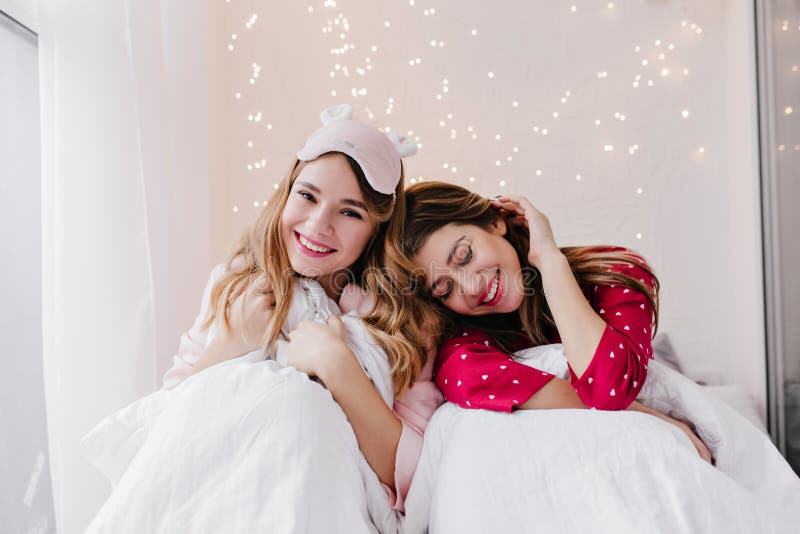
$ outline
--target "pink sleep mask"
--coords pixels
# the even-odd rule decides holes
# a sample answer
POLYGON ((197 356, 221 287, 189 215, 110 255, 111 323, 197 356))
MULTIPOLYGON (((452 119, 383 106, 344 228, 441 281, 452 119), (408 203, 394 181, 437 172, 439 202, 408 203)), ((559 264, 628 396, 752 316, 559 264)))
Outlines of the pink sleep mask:
POLYGON ((393 132, 384 133, 368 125, 352 119, 352 106, 344 104, 325 109, 320 116, 324 126, 313 132, 297 154, 297 158, 302 161, 310 161, 328 152, 339 152, 348 155, 358 163, 363 171, 367 181, 376 192, 393 195, 401 177, 401 157, 409 156, 416 153, 417 145, 407 137, 399 136, 393 132))

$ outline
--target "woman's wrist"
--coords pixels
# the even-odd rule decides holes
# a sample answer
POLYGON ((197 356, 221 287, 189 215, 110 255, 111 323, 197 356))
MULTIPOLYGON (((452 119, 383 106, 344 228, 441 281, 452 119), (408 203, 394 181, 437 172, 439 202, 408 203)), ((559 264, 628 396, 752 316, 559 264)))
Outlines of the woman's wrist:
POLYGON ((340 346, 330 347, 328 357, 321 359, 321 363, 319 368, 315 374, 319 377, 329 390, 334 391, 341 384, 346 384, 354 371, 361 371, 361 367, 355 355, 346 343, 342 342, 340 346))
POLYGON ((562 252, 558 247, 543 252, 539 255, 536 267, 542 271, 550 270, 555 267, 560 267, 566 261, 566 257, 562 252))

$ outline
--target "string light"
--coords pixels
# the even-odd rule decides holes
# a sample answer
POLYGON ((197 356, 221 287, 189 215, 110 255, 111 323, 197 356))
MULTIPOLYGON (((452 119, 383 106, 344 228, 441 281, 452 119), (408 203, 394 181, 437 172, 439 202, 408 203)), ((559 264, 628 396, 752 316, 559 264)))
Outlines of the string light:
MULTIPOLYGON (((314 20, 317 15, 329 19, 320 21, 323 36, 332 40, 333 46, 329 48, 331 56, 338 62, 333 66, 329 64, 322 74, 327 73, 327 79, 331 80, 332 86, 327 88, 331 97, 336 97, 339 92, 348 98, 359 99, 363 98, 364 104, 374 99, 376 93, 375 88, 369 84, 369 75, 374 65, 377 69, 383 67, 382 72, 386 72, 385 57, 374 55, 379 51, 378 42, 368 46, 373 56, 367 56, 355 57, 354 51, 360 49, 361 44, 351 38, 349 31, 349 22, 343 13, 333 12, 326 16, 321 13, 321 9, 309 4, 306 9, 308 14, 313 16, 307 20, 314 20), (336 84, 338 80, 352 78, 353 81, 359 79, 359 83, 348 83, 344 86, 336 84), (319 10, 320 14, 316 15, 319 10)), ((633 57, 634 62, 632 66, 639 70, 649 77, 642 80, 642 75, 627 71, 616 63, 599 66, 610 70, 595 69, 589 70, 589 74, 595 72, 596 81, 590 77, 587 85, 585 78, 578 86, 578 101, 582 104, 588 101, 596 100, 596 96, 591 92, 595 89, 590 85, 606 80, 613 75, 615 82, 621 73, 623 81, 626 76, 635 76, 631 83, 632 89, 637 89, 643 84, 652 88, 658 78, 667 78, 682 72, 684 77, 689 77, 689 68, 679 64, 671 54, 669 58, 667 52, 672 52, 676 50, 676 43, 669 42, 670 37, 677 40, 676 35, 666 35, 662 34, 660 39, 645 39, 645 43, 652 43, 653 49, 645 50, 638 43, 633 48, 633 52, 638 55, 633 57), (649 73, 646 69, 650 66, 655 67, 649 73)), ((507 131, 504 124, 498 128, 497 124, 493 125, 481 123, 477 126, 484 128, 496 128, 504 131, 504 136, 499 133, 494 134, 494 139, 499 143, 505 135, 507 143, 493 145, 497 151, 489 161, 495 161, 495 168, 501 168, 505 163, 510 169, 515 157, 511 154, 518 154, 523 149, 530 149, 525 143, 524 133, 521 138, 510 123, 507 131), (512 143, 518 143, 511 147, 510 152, 507 147, 512 143)), ((614 141, 602 145, 604 152, 613 152, 615 147, 624 151, 626 146, 630 155, 636 154, 639 149, 639 144, 628 144, 623 131, 621 136, 618 129, 624 127, 624 124, 615 125, 614 122, 626 123, 626 114, 620 111, 613 113, 614 121, 609 119, 611 114, 603 115, 603 111, 610 111, 599 108, 599 115, 606 116, 606 127, 610 136, 609 141, 614 141)), ((477 129, 474 123, 466 126, 453 122, 453 113, 440 114, 440 118, 446 115, 447 119, 438 121, 441 128, 441 138, 456 140, 460 135, 476 141, 479 137, 477 129)), ((574 114, 561 115, 561 111, 553 111, 555 105, 560 110, 566 109, 559 106, 568 106, 571 92, 567 91, 562 95, 557 96, 559 103, 551 101, 549 111, 553 118, 566 122, 569 128, 574 126, 578 117, 583 125, 587 123, 591 118, 586 116, 584 111, 578 108, 574 114)), ((430 61, 430 54, 437 53, 430 50, 428 46, 433 49, 443 49, 445 45, 444 40, 429 37, 421 42, 425 45, 421 49, 423 53, 419 56, 407 57, 409 68, 419 67, 424 59, 429 66, 434 63, 430 61), (425 56, 426 51, 429 55, 425 56)), ((533 120, 540 121, 547 120, 546 114, 548 110, 546 103, 541 105, 537 102, 529 99, 525 104, 524 115, 530 115, 533 120)), ((690 39, 690 43, 698 36, 703 33, 703 29, 697 22, 685 21, 680 21, 680 26, 689 33, 677 32, 685 39, 690 39)), ((454 94, 450 95, 450 85, 447 78, 443 78, 441 87, 431 92, 439 102, 446 100, 449 106, 458 103, 446 98, 460 93, 454 89, 454 94)), ((362 104, 359 114, 366 114, 370 121, 379 121, 395 114, 394 99, 390 98, 384 109, 386 114, 376 119, 375 114, 362 104)), ((238 34, 230 33, 227 45, 230 52, 242 53, 241 50, 251 49, 247 34, 243 37, 245 46, 239 47, 238 34)), ((252 62, 250 71, 246 79, 250 86, 261 82, 261 67, 258 63, 252 62)), ((248 122, 254 125, 258 124, 259 132, 264 132, 260 124, 263 119, 263 115, 261 111, 250 108, 253 113, 248 114, 248 122)), ((253 159, 246 163, 248 171, 265 169, 268 165, 265 158, 258 160, 253 159)), ((244 24, 246 29, 254 29, 259 20, 258 13, 247 14, 244 24)), ((428 17, 436 16, 436 8, 428 8, 423 10, 411 10, 407 13, 415 13, 417 17, 421 15, 428 17)), ((451 159, 451 163, 444 163, 442 168, 455 178, 458 173, 458 166, 451 159)), ((532 127, 532 133, 543 137, 551 132, 540 123, 532 127)), ((505 187, 516 177, 507 175, 503 177, 494 177, 499 187, 505 187)), ((327 9, 338 9, 336 0, 325 0, 323 6, 327 9)), ((506 76, 496 79, 494 70, 485 70, 489 80, 505 81, 506 76)), ((389 29, 393 27, 393 21, 386 19, 382 21, 378 18, 377 24, 383 23, 383 29, 389 29)), ((574 14, 584 7, 576 4, 567 4, 570 13, 574 14)), ((512 109, 516 110, 521 107, 520 101, 511 99, 510 104, 512 109)), ((786 116, 793 115, 793 106, 784 106, 783 111, 786 116)), ((615 10, 618 6, 613 2, 608 2, 604 4, 608 10, 615 10)), ((471 184, 479 181, 475 174, 465 177, 471 184)), ((474 27, 466 30, 473 37, 477 37, 479 31, 474 27)), ((579 173, 571 173, 577 182, 582 182, 583 176, 579 173)), ((682 118, 688 119, 690 115, 688 109, 682 109, 681 114, 682 118)), ((695 154, 701 155, 705 153, 704 147, 700 146, 695 149, 695 154)), ((256 143, 252 140, 247 140, 246 144, 248 149, 253 149, 256 143)), ((593 122, 598 128, 605 123, 597 117, 593 122)), ((543 170, 539 168, 534 170, 535 176, 539 177, 543 176, 543 170)), ((791 71, 795 73, 800 71, 799 65, 791 65, 791 71)), ((234 96, 236 100, 242 100, 243 96, 241 92, 235 92, 234 96)), ((385 131, 389 131, 389 126, 380 123, 379 128, 385 131)), ((616 13, 621 16, 627 9, 627 4, 616 13)), ((791 149, 791 145, 779 145, 779 151, 785 151, 787 146, 791 149)), ((643 187, 636 187, 636 194, 643 195, 643 187)), ((422 148, 420 137, 416 135, 417 147, 422 148)), ((420 182, 424 179, 420 176, 411 180, 412 184, 416 181, 420 182)), ((400 21, 395 20, 399 27, 405 25, 406 20, 400 21)), ((413 8, 416 4, 416 0, 409 0, 409 6, 413 8)), ((562 142, 557 130, 554 134, 557 141, 562 142)), ((242 19, 238 18, 237 28, 241 29, 242 19)), ((233 212, 238 214, 238 205, 233 205, 233 212)), ((634 94, 643 96, 650 93, 649 91, 634 94)), ((642 238, 642 232, 636 233, 637 240, 642 238)), ((272 130, 272 124, 267 124, 266 130, 272 130)), ((794 146, 794 150, 800 150, 800 144, 794 146)), ((429 128, 435 127, 435 123, 428 123, 429 128)), ((248 94, 248 102, 252 100, 253 95, 248 94)), ((409 131, 407 136, 412 137, 414 132, 409 131)), ((532 140, 534 139, 530 132, 526 134, 532 140)), ((253 206, 258 207, 260 202, 256 201, 253 206)), ((539 138, 542 143, 550 141, 539 138)), ((252 158, 253 152, 247 151, 251 155, 248 159, 252 158)), ((482 179, 493 180, 491 176, 482 179)), ((569 169, 564 169, 569 177, 569 169)), ((631 112, 643 109, 638 107, 631 112)), ((437 68, 442 64, 433 64, 437 68)), ((247 113, 247 109, 238 111, 247 113)), ((240 120, 245 115, 238 115, 240 120)), ((486 150, 488 144, 481 148, 486 150)), ((277 182, 273 188, 278 189, 277 182)), ((681 40, 678 45, 685 44, 681 40)), ((245 80, 239 80, 240 85, 245 80)), ((666 80, 660 83, 670 83, 666 80)), ((620 86, 615 85, 615 91, 620 86)), ((267 205, 265 200, 261 205, 267 205)), ((568 133, 568 129, 561 129, 568 133)), ((464 95, 458 94, 462 99, 464 95)), ((463 118, 468 118, 465 113, 463 118)), ((576 145, 575 150, 580 149, 576 145)), ((402 56, 400 60, 402 66, 402 56)))

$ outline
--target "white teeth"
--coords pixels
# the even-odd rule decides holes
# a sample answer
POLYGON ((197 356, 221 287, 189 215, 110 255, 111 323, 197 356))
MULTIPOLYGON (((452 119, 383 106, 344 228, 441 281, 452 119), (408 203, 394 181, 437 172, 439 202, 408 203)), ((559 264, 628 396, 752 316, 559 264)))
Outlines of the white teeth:
POLYGON ((487 296, 481 303, 491 302, 495 297, 499 284, 499 272, 495 276, 493 284, 487 296))
POLYGON ((299 240, 303 246, 313 251, 320 252, 328 252, 332 250, 328 248, 316 246, 311 243, 305 238, 303 236, 299 236, 299 240))

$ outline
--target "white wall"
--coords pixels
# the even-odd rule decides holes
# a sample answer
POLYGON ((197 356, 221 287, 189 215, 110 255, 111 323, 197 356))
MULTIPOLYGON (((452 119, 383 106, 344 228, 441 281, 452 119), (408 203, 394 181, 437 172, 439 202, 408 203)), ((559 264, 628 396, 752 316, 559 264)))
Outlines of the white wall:
POLYGON ((293 154, 317 123, 318 110, 335 103, 352 102, 360 119, 399 130, 412 130, 424 147, 408 164, 409 176, 451 180, 489 195, 508 190, 523 193, 550 217, 560 245, 611 243, 633 247, 648 256, 662 282, 661 332, 668 333, 688 373, 724 383, 744 384, 764 416, 765 394, 753 24, 752 3, 741 0, 618 2, 610 9, 603 2, 526 1, 437 3, 339 1, 304 3, 210 3, 210 127, 218 136, 211 144, 215 258, 221 258, 285 172, 293 154))

